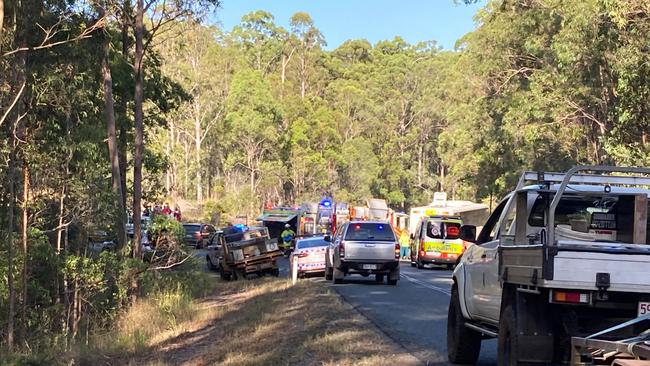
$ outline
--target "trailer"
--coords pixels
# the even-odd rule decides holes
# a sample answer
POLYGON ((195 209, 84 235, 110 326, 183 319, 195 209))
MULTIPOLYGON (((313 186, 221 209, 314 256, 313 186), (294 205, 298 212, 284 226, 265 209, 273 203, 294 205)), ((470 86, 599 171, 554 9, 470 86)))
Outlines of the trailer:
POLYGON ((277 261, 283 254, 279 248, 276 240, 270 238, 269 232, 266 227, 254 227, 242 232, 225 229, 219 236, 221 255, 219 259, 219 271, 220 275, 223 280, 236 280, 240 278, 246 278, 247 275, 254 273, 260 276, 267 274, 278 277, 279 273, 279 269, 277 261))

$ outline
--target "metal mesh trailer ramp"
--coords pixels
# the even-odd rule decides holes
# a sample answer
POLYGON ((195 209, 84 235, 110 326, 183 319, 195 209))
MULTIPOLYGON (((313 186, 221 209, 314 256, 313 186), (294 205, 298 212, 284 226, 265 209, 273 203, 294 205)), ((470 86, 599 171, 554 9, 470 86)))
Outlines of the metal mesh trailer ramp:
POLYGON ((648 314, 623 323, 586 337, 573 337, 571 341, 571 366, 577 366, 606 365, 619 366, 650 366, 650 314, 648 314), (625 328, 645 329, 636 336, 630 338, 618 340, 611 339, 607 335, 625 328))

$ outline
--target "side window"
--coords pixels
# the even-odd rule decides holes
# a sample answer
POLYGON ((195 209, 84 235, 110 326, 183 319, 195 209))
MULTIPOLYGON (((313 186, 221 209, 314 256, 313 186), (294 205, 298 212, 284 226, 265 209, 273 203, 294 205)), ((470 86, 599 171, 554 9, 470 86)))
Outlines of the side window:
POLYGON ((513 202, 511 206, 505 216, 504 219, 503 226, 502 224, 503 230, 500 234, 501 235, 514 235, 515 233, 515 226, 514 224, 516 216, 516 202, 513 202))
POLYGON ((485 225, 481 231, 477 239, 477 244, 482 244, 494 240, 498 231, 498 225, 499 219, 506 205, 510 198, 509 196, 501 202, 492 213, 488 219, 485 225))

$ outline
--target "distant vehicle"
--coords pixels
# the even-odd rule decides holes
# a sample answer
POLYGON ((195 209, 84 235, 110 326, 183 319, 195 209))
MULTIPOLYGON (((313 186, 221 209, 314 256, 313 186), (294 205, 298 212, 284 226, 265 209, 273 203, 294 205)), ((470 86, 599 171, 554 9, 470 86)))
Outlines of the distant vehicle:
POLYGON ((297 262, 297 267, 298 277, 302 277, 306 274, 313 273, 323 273, 325 270, 325 258, 326 250, 330 243, 325 240, 324 236, 316 236, 300 239, 299 238, 296 242, 295 248, 290 257, 290 268, 294 269, 294 262, 297 262))
POLYGON ((218 230, 211 236, 207 243, 206 247, 207 251, 206 256, 206 263, 209 270, 214 271, 218 271, 219 267, 220 260, 222 259, 221 245, 220 241, 224 231, 218 230))
MULTIPOLYGON (((129 237, 133 237, 134 233, 134 224, 132 216, 128 216, 128 220, 126 226, 126 230, 128 238, 129 237)), ((146 216, 142 216, 141 219, 141 229, 144 231, 148 229, 152 222, 150 217, 146 216)))
POLYGON ((399 261, 400 255, 400 246, 391 226, 388 222, 378 221, 354 221, 347 222, 338 228, 334 237, 325 236, 326 240, 330 241, 326 254, 326 279, 331 280, 336 284, 341 283, 346 275, 359 274, 365 277, 375 275, 376 282, 382 282, 387 275, 389 285, 396 285, 400 277, 399 261))
POLYGON ((426 206, 416 207, 411 208, 409 216, 409 233, 414 235, 418 224, 423 217, 438 216, 459 217, 465 225, 474 225, 480 227, 486 221, 489 214, 489 207, 486 205, 469 201, 453 200, 447 200, 446 195, 442 192, 435 192, 433 202, 426 206))
POLYGON ((207 242, 210 237, 217 231, 215 227, 209 224, 193 223, 183 224, 185 231, 185 241, 187 245, 192 246, 198 249, 203 248, 207 242))
POLYGON ((450 270, 455 265, 465 248, 464 242, 460 239, 460 228, 462 225, 462 220, 458 217, 433 216, 421 218, 416 228, 415 233, 411 235, 411 266, 416 267, 420 269, 429 264, 440 265, 446 265, 450 270))
POLYGON ((224 229, 224 233, 220 235, 215 235, 215 242, 211 245, 220 246, 220 251, 215 252, 221 254, 218 256, 219 262, 217 268, 222 279, 227 281, 241 278, 245 278, 248 274, 255 273, 260 276, 267 274, 278 277, 279 273, 279 269, 277 261, 283 254, 279 248, 276 240, 270 238, 269 232, 266 227, 251 227, 241 232, 233 230, 224 229))

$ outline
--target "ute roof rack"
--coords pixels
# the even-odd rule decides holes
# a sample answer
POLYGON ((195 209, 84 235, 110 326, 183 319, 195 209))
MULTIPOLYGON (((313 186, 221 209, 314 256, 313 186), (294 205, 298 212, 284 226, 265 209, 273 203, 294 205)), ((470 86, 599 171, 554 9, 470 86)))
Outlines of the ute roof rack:
POLYGON ((566 184, 585 184, 608 185, 622 185, 639 186, 645 185, 650 186, 650 176, 642 176, 641 174, 650 175, 650 168, 622 167, 600 166, 577 166, 566 173, 535 171, 527 171, 523 173, 519 180, 516 190, 523 189, 527 183, 532 182, 539 184, 562 184, 567 180, 566 184), (586 172, 621 173, 636 174, 634 175, 588 174, 576 174, 581 171, 586 172))

